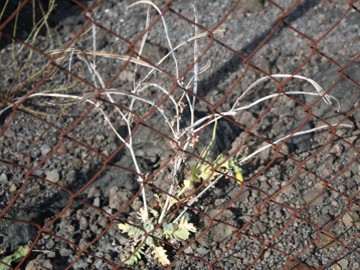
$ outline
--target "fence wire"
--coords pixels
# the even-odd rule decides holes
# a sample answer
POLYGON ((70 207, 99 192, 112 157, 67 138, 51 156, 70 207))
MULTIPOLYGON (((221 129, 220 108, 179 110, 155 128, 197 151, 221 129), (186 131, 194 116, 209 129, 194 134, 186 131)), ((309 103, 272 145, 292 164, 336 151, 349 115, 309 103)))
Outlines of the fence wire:
POLYGON ((303 0, 209 1, 141 1, 20 0, 0 2, 1 87, 0 98, 0 269, 309 269, 359 269, 360 255, 360 144, 359 1, 303 0))

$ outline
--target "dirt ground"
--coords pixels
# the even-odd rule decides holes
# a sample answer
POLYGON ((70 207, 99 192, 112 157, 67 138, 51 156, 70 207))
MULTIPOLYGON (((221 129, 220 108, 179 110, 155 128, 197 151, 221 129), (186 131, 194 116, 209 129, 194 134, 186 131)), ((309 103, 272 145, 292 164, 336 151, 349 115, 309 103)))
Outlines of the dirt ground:
MULTIPOLYGON (((360 211, 359 112, 360 90, 359 31, 360 22, 359 3, 355 1, 350 12, 346 13, 350 6, 346 1, 319 0, 315 1, 239 1, 187 1, 172 1, 165 17, 170 38, 174 46, 194 36, 194 26, 179 15, 194 21, 193 3, 197 8, 198 24, 207 29, 225 29, 223 33, 199 39, 200 67, 211 61, 208 69, 200 75, 195 115, 197 119, 213 113, 227 111, 250 84, 266 74, 293 73, 311 78, 341 102, 340 111, 336 111, 336 102, 329 106, 318 97, 297 95, 269 100, 219 122, 212 159, 219 154, 247 156, 268 142, 272 142, 288 134, 322 125, 347 124, 352 128, 327 129, 291 138, 280 146, 262 152, 242 165, 245 182, 242 186, 229 177, 222 178, 187 211, 198 231, 177 245, 165 245, 173 269, 359 269, 360 255, 360 211), (345 13, 346 15, 332 31, 323 36, 345 13), (281 9, 292 11, 280 21, 281 9)), ((139 192, 140 188, 130 154, 98 111, 86 102, 66 103, 65 99, 37 97, 27 99, 23 104, 3 111, 0 117, 0 258, 13 253, 20 246, 34 246, 29 256, 20 264, 19 269, 120 269, 123 250, 128 249, 129 238, 118 229, 119 222, 136 221, 136 213, 143 205, 139 192)), ((69 60, 51 65, 46 54, 65 47, 73 38, 77 41, 70 46, 91 51, 93 44, 91 26, 80 13, 81 8, 65 0, 66 6, 59 3, 48 29, 43 30, 30 47, 7 41, 1 44, 0 58, 1 82, 0 111, 28 93, 63 93, 83 96, 91 92, 92 75, 81 61, 75 57, 71 71, 74 76, 68 76, 69 60)), ((162 194, 169 189, 172 162, 177 153, 170 142, 171 135, 160 113, 146 114, 153 108, 149 105, 136 106, 135 123, 133 138, 135 155, 143 172, 151 176, 146 191, 152 203, 155 194, 162 194)), ((128 41, 138 38, 144 29, 147 10, 145 4, 126 9, 133 1, 106 0, 94 9, 94 20, 97 25, 96 46, 99 52, 125 55, 130 53, 128 41)), ((107 88, 130 91, 134 80, 140 80, 148 68, 140 67, 134 74, 134 64, 123 68, 124 61, 97 56, 97 70, 107 84, 107 88)), ((144 58, 154 63, 170 52, 162 25, 159 21, 151 30, 144 48, 144 58)), ((173 86, 170 75, 174 76, 174 62, 169 58, 149 81, 161 84, 177 98, 183 91, 173 86)), ((176 50, 180 72, 185 82, 191 78, 194 58, 192 42, 176 50)), ((267 81, 248 94, 241 104, 247 104, 276 90, 275 82, 267 81)), ((100 107, 105 111, 121 134, 127 134, 126 124, 118 119, 111 104, 104 102, 100 107)), ((212 128, 208 127, 200 131, 198 152, 185 152, 189 158, 195 156, 211 140, 212 128)), ((309 83, 292 80, 285 84, 284 91, 314 91, 309 83)), ((164 269, 147 254, 133 269, 164 269)), ((167 95, 150 88, 142 97, 158 102, 167 95)), ((115 102, 120 109, 129 108, 129 99, 119 97, 115 102)), ((19 39, 26 39, 30 31, 20 24, 19 39)), ((174 113, 168 99, 162 106, 165 111, 174 113)), ((154 1, 161 10, 167 7, 165 1, 154 1)), ((186 108, 182 125, 189 124, 186 108)), ((158 14, 152 9, 152 19, 158 14)), ((141 40, 134 45, 138 50, 141 40)), ((94 2, 83 1, 87 6, 94 2)))

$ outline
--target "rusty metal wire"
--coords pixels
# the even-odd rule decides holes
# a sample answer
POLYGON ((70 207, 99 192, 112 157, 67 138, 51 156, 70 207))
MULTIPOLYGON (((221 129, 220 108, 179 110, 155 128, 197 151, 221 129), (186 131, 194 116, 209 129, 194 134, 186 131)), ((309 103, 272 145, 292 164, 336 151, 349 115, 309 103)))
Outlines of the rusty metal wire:
MULTIPOLYGON (((192 15, 183 10, 192 3, 180 4, 175 1, 156 1, 173 32, 195 28, 207 34, 196 59, 192 58, 182 65, 178 79, 168 64, 157 65, 151 57, 152 53, 166 54, 159 45, 147 48, 148 54, 139 54, 139 45, 146 34, 161 29, 161 18, 156 12, 146 29, 135 29, 146 12, 137 10, 128 17, 129 22, 118 26, 105 20, 101 12, 111 15, 118 5, 117 1, 69 1, 67 7, 73 13, 68 20, 78 19, 76 25, 70 23, 69 36, 61 36, 67 23, 54 21, 33 40, 34 34, 25 29, 26 15, 39 5, 39 19, 46 14, 46 1, 22 0, 13 9, 3 4, 4 15, 0 19, 3 84, 0 96, 0 186, 2 190, 0 204, 0 259, 12 253, 21 245, 30 248, 27 256, 12 264, 13 269, 35 269, 36 263, 45 269, 119 269, 126 268, 119 255, 126 245, 116 225, 132 218, 142 192, 134 179, 144 178, 144 188, 155 194, 168 194, 168 168, 180 154, 199 161, 203 158, 195 151, 180 151, 180 147, 169 148, 145 160, 145 150, 136 154, 147 167, 147 174, 140 174, 121 158, 128 154, 126 144, 110 134, 111 130, 96 113, 99 108, 116 107, 133 116, 131 136, 151 140, 140 147, 162 148, 162 144, 177 145, 173 138, 151 120, 162 106, 166 107, 172 97, 184 92, 198 99, 198 115, 220 113, 234 101, 244 87, 258 78, 274 74, 273 56, 294 63, 276 64, 292 69, 279 72, 300 75, 304 73, 324 87, 326 94, 334 95, 345 105, 339 114, 328 116, 331 108, 323 109, 321 96, 309 99, 287 94, 285 101, 278 97, 242 116, 224 116, 219 139, 230 140, 217 150, 235 157, 239 153, 248 154, 266 143, 270 143, 285 134, 293 134, 309 127, 310 122, 330 126, 327 130, 303 137, 289 137, 252 161, 243 165, 245 182, 239 187, 232 176, 227 176, 193 206, 180 199, 171 211, 174 216, 186 206, 199 230, 179 245, 158 238, 171 255, 171 263, 166 269, 188 267, 195 269, 357 269, 360 259, 360 197, 359 100, 360 87, 358 43, 359 1, 255 1, 262 8, 248 7, 246 1, 232 1, 212 10, 213 14, 200 14, 209 10, 198 10, 200 20, 196 23, 192 15), (124 101, 112 102, 103 97, 107 90, 131 84, 128 71, 132 68, 131 57, 158 69, 160 75, 153 79, 168 85, 167 94, 154 101, 157 106, 144 106, 136 110, 124 101), (129 55, 129 59, 120 63, 111 58, 99 64, 96 70, 109 68, 103 88, 95 83, 77 59, 70 70, 65 60, 74 47, 84 52, 92 51, 90 37, 94 26, 102 38, 102 53, 129 55), (92 94, 96 102, 87 106, 76 103, 60 103, 60 110, 53 110, 51 100, 42 96, 38 105, 33 98, 33 94, 60 91, 61 86, 74 95, 92 94), (196 62, 200 64, 209 58, 214 62, 199 81, 199 91, 196 95, 178 85, 178 81, 190 78, 196 62), (241 21, 259 22, 259 28, 252 32, 248 29, 235 29, 241 21), (49 29, 56 29, 59 41, 45 45, 49 38, 49 29), (282 54, 281 42, 284 47, 294 45, 293 55, 282 54), (341 11, 332 16, 319 12, 320 6, 330 13, 335 6, 341 11), (333 50, 334 43, 352 53, 339 54, 333 50), (316 15, 323 24, 312 26, 306 23, 316 15), (126 196, 116 208, 109 206, 119 195, 126 196), (114 181, 120 183, 108 188, 106 178, 109 173, 114 181), (350 28, 358 34, 339 39, 350 28), (278 107, 291 106, 291 117, 278 107), (347 130, 341 129, 339 124, 351 124, 354 128, 347 130), (230 129, 237 134, 234 138, 225 134, 230 129), (218 35, 216 31, 226 28, 225 35, 218 35), (294 123, 286 122, 287 118, 298 119, 294 123), (269 9, 275 17, 267 18, 269 9), (126 26, 134 32, 121 31, 126 26), (313 78, 320 69, 323 75, 313 78), (19 74, 10 71, 14 66, 19 74), (23 53, 15 53, 22 46, 23 53)), ((280 93, 291 87, 292 79, 272 79, 260 92, 275 88, 280 93)), ((146 257, 136 269, 155 269, 161 266, 147 264, 146 257)), ((182 32, 172 36, 178 43, 192 36, 182 32)), ((205 127, 196 134, 210 140, 205 127)), ((79 53, 79 57, 92 59, 93 55, 79 53)), ((32 30, 38 27, 36 20, 30 23, 32 30)), ((152 99, 157 95, 151 92, 146 98, 152 99)), ((157 36, 150 43, 160 43, 157 36)), ((121 130, 124 123, 116 123, 121 130)))

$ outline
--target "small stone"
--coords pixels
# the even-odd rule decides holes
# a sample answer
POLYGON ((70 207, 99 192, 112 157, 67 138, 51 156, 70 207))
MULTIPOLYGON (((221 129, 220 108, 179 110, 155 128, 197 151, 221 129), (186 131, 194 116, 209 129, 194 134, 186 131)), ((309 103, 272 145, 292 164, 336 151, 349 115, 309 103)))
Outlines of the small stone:
POLYGON ((52 182, 56 183, 58 182, 60 178, 59 173, 56 169, 53 169, 53 170, 46 172, 46 179, 52 182))
POLYGON ((122 81, 134 81, 134 73, 127 70, 124 70, 120 73, 119 78, 122 81))
POLYGON ((102 268, 103 264, 103 261, 99 260, 96 260, 95 264, 94 262, 95 269, 102 269, 103 267, 102 268))
POLYGON ((352 227, 353 223, 353 219, 352 218, 349 214, 350 213, 345 213, 343 217, 342 216, 342 220, 345 226, 348 227, 352 227))
POLYGON ((76 181, 75 180, 77 176, 77 172, 75 170, 71 170, 67 173, 66 174, 66 180, 70 182, 76 181))
POLYGON ((341 156, 342 152, 343 154, 343 146, 341 146, 338 144, 334 145, 330 150, 330 153, 334 154, 338 157, 341 156))
POLYGON ((100 229, 99 228, 97 224, 92 224, 90 227, 90 231, 96 234, 98 234, 100 229))
POLYGON ((3 172, 0 176, 0 183, 4 183, 8 182, 8 178, 6 174, 4 173, 3 172))
POLYGON ((324 226, 332 220, 332 216, 328 214, 324 214, 320 216, 317 220, 317 224, 319 227, 323 227, 324 226))
POLYGON ((344 258, 337 262, 338 264, 338 266, 339 264, 342 270, 343 270, 347 269, 349 264, 349 260, 344 258))
POLYGON ((266 228, 262 223, 258 222, 256 223, 252 226, 252 229, 251 229, 254 235, 260 235, 264 233, 265 233, 266 229, 266 228))
POLYGON ((129 198, 129 193, 123 190, 121 190, 117 187, 111 187, 109 191, 109 204, 110 208, 114 209, 119 210, 128 202, 129 198))
POLYGON ((64 146, 61 145, 57 150, 58 153, 63 155, 67 153, 68 151, 68 149, 64 146))
POLYGON ((240 118, 236 120, 240 121, 239 122, 249 127, 253 126, 257 119, 255 118, 251 112, 247 111, 243 111, 238 117, 240 118))
POLYGON ((85 230, 87 229, 89 225, 88 221, 85 217, 81 217, 79 221, 79 224, 80 230, 85 230))
POLYGON ((23 161, 27 164, 30 164, 32 160, 30 156, 26 155, 23 157, 23 161))
POLYGON ((75 232, 75 227, 73 225, 69 224, 67 227, 67 231, 71 233, 74 232, 75 232))
POLYGON ((271 252, 268 250, 266 250, 263 256, 265 259, 269 258, 271 256, 271 252))
POLYGON ((240 16, 240 14, 249 13, 253 13, 261 11, 264 7, 264 1, 262 0, 254 0, 252 1, 244 1, 239 4, 238 7, 237 15, 240 16))
POLYGON ((283 215, 282 211, 279 209, 278 208, 275 212, 275 218, 280 219, 283 215))
POLYGON ((84 238, 84 234, 83 236, 80 240, 78 245, 79 245, 80 248, 83 248, 89 244, 89 241, 85 239, 84 238))
POLYGON ((218 207, 224 204, 225 200, 226 199, 216 199, 214 203, 214 206, 217 207, 218 207))
POLYGON ((260 56, 254 60, 254 64, 258 67, 270 74, 272 73, 272 66, 268 58, 264 57, 265 56, 260 56))
POLYGON ((51 150, 51 147, 47 144, 45 144, 41 146, 40 149, 42 155, 44 156, 48 154, 51 150))
POLYGON ((279 228, 272 228, 270 231, 272 236, 273 234, 274 236, 278 234, 280 230, 279 228))
POLYGON ((98 188, 94 186, 93 186, 89 188, 88 193, 88 198, 97 197, 101 196, 101 190, 98 188))
POLYGON ((329 269, 334 270, 342 270, 340 266, 341 265, 336 264, 330 267, 332 268, 329 269))
POLYGON ((328 193, 326 192, 322 193, 320 196, 319 195, 320 193, 320 192, 316 190, 312 190, 312 191, 306 193, 303 197, 304 201, 307 203, 314 199, 316 196, 316 200, 312 202, 312 205, 315 206, 320 206, 324 205, 324 202, 328 195, 328 193))
POLYGON ((193 250, 191 246, 188 246, 184 251, 184 253, 189 254, 193 254, 194 251, 193 250))
POLYGON ((197 237, 197 241, 200 245, 201 246, 196 249, 196 251, 201 255, 206 254, 208 252, 208 248, 210 247, 211 241, 211 240, 208 235, 203 235, 202 237, 198 238, 197 237), (204 253, 201 252, 201 250, 204 250, 204 253), (205 251, 206 249, 207 251, 205 251), (206 248, 203 248, 204 247, 206 248))
POLYGON ((97 139, 95 140, 101 142, 105 140, 105 136, 102 134, 98 134, 95 139, 97 139))
POLYGON ((291 260, 281 269, 286 270, 308 270, 313 269, 308 265, 301 261, 295 260, 291 260))
POLYGON ((71 255, 72 254, 72 250, 70 249, 65 248, 61 248, 59 252, 62 257, 67 257, 71 255))
POLYGON ((49 240, 49 242, 47 242, 46 247, 46 248, 50 250, 51 249, 55 246, 55 244, 53 240, 49 240))
POLYGON ((102 228, 106 228, 108 225, 108 219, 104 217, 99 217, 98 219, 98 223, 102 228))
POLYGON ((314 243, 317 248, 317 249, 321 249, 325 251, 323 252, 328 252, 331 247, 335 245, 333 244, 337 241, 334 241, 338 236, 334 233, 330 231, 324 231, 324 233, 321 233, 314 241, 314 243))
POLYGON ((98 197, 96 197, 93 202, 93 206, 98 207, 100 207, 100 198, 98 197))
POLYGON ((16 185, 14 184, 12 184, 9 189, 9 192, 12 193, 16 191, 17 189, 16 185))
POLYGON ((50 258, 55 258, 56 257, 56 253, 53 251, 51 251, 47 253, 47 257, 50 258))
POLYGON ((15 138, 16 135, 14 131, 7 129, 5 133, 3 134, 8 138, 15 138))
POLYGON ((132 209, 137 212, 137 211, 141 210, 140 209, 143 205, 142 201, 138 198, 136 198, 131 205, 132 209))
POLYGON ((52 263, 51 265, 51 261, 47 259, 37 259, 30 261, 27 265, 25 269, 26 270, 50 270, 54 269, 52 263))

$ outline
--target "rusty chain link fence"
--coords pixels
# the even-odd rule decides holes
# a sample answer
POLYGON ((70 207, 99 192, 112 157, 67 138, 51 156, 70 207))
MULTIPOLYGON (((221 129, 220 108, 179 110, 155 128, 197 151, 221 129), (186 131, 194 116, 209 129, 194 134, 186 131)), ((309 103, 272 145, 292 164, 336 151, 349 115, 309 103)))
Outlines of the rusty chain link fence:
POLYGON ((1 0, 0 15, 0 269, 344 269, 360 269, 360 112, 360 61, 360 1, 307 0, 201 1, 63 0, 1 0))

